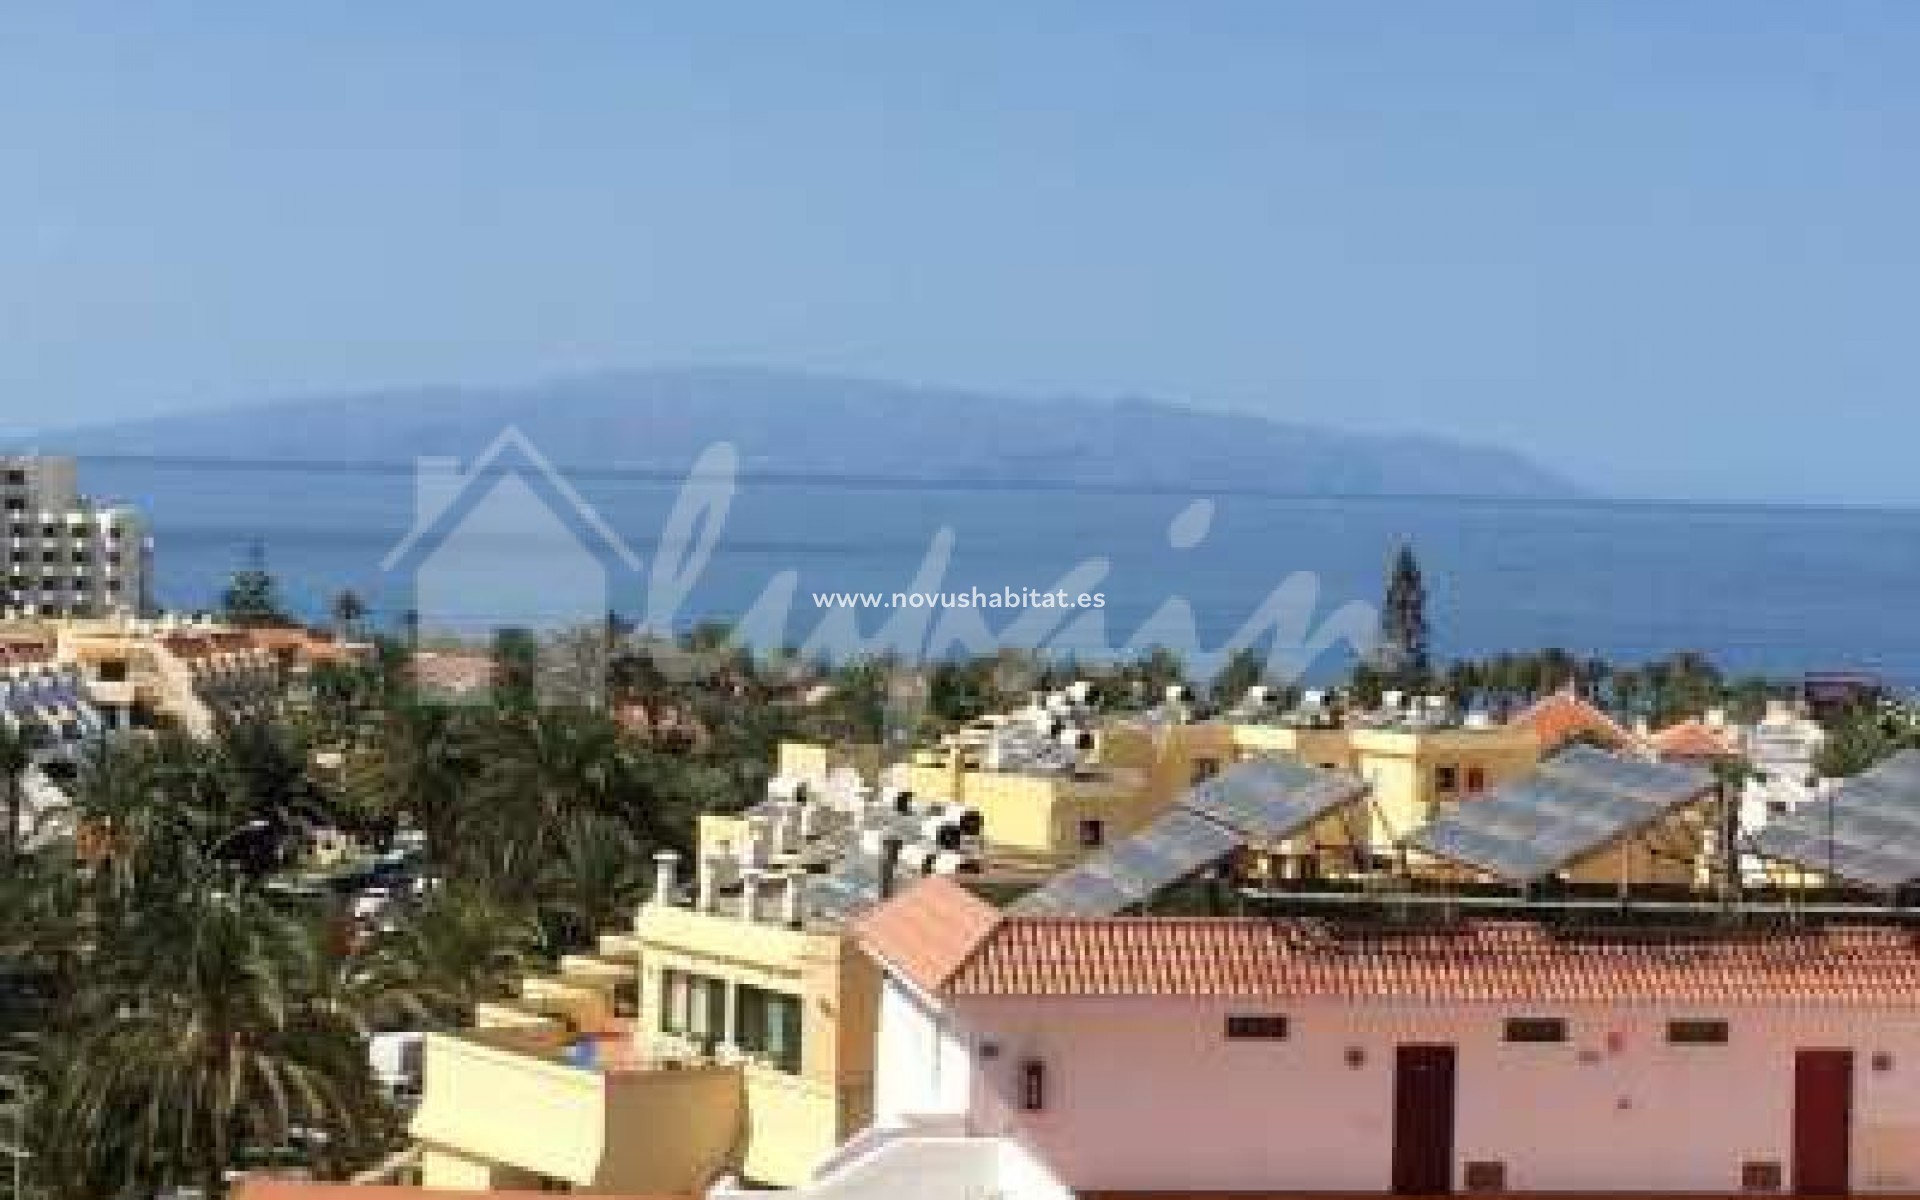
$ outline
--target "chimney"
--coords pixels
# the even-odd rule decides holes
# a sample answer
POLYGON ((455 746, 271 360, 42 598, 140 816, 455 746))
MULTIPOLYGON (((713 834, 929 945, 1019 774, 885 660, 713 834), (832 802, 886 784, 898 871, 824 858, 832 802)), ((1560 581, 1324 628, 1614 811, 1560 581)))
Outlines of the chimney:
POLYGON ((748 834, 746 852, 742 859, 745 864, 756 867, 763 866, 768 862, 771 852, 771 833, 769 817, 760 813, 755 813, 747 817, 745 822, 748 834))
POLYGON ((789 928, 797 929, 801 927, 804 919, 807 876, 804 871, 794 871, 785 876, 782 897, 782 922, 789 928))
POLYGON ((890 898, 895 892, 903 841, 899 836, 889 835, 882 842, 879 867, 880 883, 880 898, 884 900, 890 898))
POLYGON ((797 836, 796 805, 786 802, 773 804, 769 823, 770 855, 782 855, 792 853, 800 848, 797 836))
POLYGON ((759 907, 760 883, 767 873, 757 868, 746 868, 741 873, 741 901, 740 918, 748 923, 757 923, 760 919, 759 907))
POLYGON ((677 885, 677 863, 680 856, 673 850, 662 850, 655 853, 655 876, 653 894, 654 903, 671 905, 674 901, 674 891, 677 885))
POLYGON ((696 905, 700 912, 713 913, 717 907, 719 876, 721 869, 731 856, 728 843, 720 842, 715 852, 705 856, 700 866, 697 888, 696 905))

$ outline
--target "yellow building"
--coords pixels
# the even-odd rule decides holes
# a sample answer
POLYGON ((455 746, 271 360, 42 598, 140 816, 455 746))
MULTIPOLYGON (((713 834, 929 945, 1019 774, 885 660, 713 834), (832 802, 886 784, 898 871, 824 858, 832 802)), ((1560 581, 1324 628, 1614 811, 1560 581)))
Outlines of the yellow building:
POLYGON ((1164 807, 1165 800, 1154 791, 1150 775, 1142 770, 1093 762, 1068 768, 1027 765, 987 766, 957 747, 917 751, 912 760, 889 772, 890 783, 912 793, 917 802, 943 802, 978 812, 992 859, 1003 865, 1029 865, 1042 868, 1064 865, 1138 830, 1164 807))
MULTIPOLYGON (((1541 760, 1541 741, 1531 729, 1493 725, 1348 725, 1239 718, 1186 721, 1177 706, 1149 716, 1101 717, 1082 712, 1053 723, 1043 702, 1013 714, 989 717, 881 772, 884 785, 912 792, 916 802, 943 802, 975 810, 981 816, 989 857, 1000 867, 1023 864, 1044 870, 1064 866, 1145 826, 1189 789, 1234 762, 1265 755, 1350 773, 1373 785, 1369 803, 1313 834, 1319 845, 1346 845, 1358 837, 1374 854, 1388 854, 1441 805, 1471 797, 1527 773, 1541 760), (1052 750, 1064 724, 1071 750, 1052 750)), ((794 744, 781 747, 782 775, 817 779, 827 768, 828 750, 794 744)), ((703 853, 722 841, 738 847, 751 836, 744 817, 704 818, 700 824, 703 853)))
POLYGON ((248 631, 199 620, 115 616, 14 619, 0 623, 0 635, 42 645, 51 660, 76 670, 91 702, 111 729, 171 725, 197 736, 209 736, 221 715, 238 715, 270 709, 278 700, 281 678, 278 662, 248 631))
MULTIPOLYGON (((413 1125, 427 1187, 458 1190, 541 1189, 608 1193, 697 1194, 722 1175, 774 1186, 798 1186, 830 1151, 869 1122, 879 975, 808 892, 811 875, 742 870, 734 859, 725 874, 703 865, 695 904, 643 904, 631 937, 604 939, 601 955, 569 960, 556 978, 528 980, 514 1000, 481 1006, 476 1029, 426 1039, 423 1100, 413 1125), (622 997, 637 1001, 629 1017, 622 997)), ((670 858, 655 885, 658 896, 676 895, 670 858)))
MULTIPOLYGON (((736 1059, 741 1091, 737 1139, 721 1166, 755 1183, 797 1187, 827 1154, 867 1123, 871 1115, 879 979, 874 967, 834 921, 789 919, 790 913, 748 915, 747 907, 772 907, 765 897, 754 903, 716 901, 709 910, 654 903, 643 907, 637 928, 643 962, 639 1029, 659 1048, 695 1059, 736 1059)), ((779 907, 790 910, 795 902, 783 897, 779 907)), ((776 880, 780 891, 795 885, 776 880)))

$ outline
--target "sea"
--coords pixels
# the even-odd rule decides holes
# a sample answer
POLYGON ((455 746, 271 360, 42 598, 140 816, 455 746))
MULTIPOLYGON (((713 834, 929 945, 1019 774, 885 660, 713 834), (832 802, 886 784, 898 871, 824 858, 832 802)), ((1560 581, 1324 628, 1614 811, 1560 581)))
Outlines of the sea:
MULTIPOLYGON (((460 620, 543 627, 571 622, 544 598, 577 591, 579 544, 590 541, 604 572, 605 607, 658 629, 754 615, 747 627, 754 642, 841 651, 852 635, 932 654, 1005 640, 1095 659, 1165 643, 1201 662, 1279 620, 1288 670, 1311 682, 1343 671, 1354 649, 1348 634, 1380 599, 1390 557, 1401 543, 1412 545, 1423 571, 1434 652, 1442 658, 1551 647, 1623 663, 1697 650, 1731 673, 1788 677, 1819 670, 1866 670, 1901 688, 1920 686, 1920 510, 1579 500, 1534 501, 1289 495, 1052 486, 915 484, 863 479, 738 478, 725 487, 686 484, 667 475, 593 470, 522 491, 515 503, 578 510, 561 521, 495 521, 478 568, 459 575, 460 620), (1058 591, 1067 585, 1069 611, 831 609, 825 593, 1058 591)), ((322 621, 342 588, 365 599, 371 623, 396 628, 410 608, 430 624, 418 578, 425 543, 460 527, 443 509, 393 564, 386 561, 416 527, 416 478, 401 466, 99 460, 80 464, 86 490, 142 505, 153 525, 155 596, 168 609, 212 609, 233 570, 262 554, 290 611, 322 621)), ((471 501, 465 511, 481 523, 489 502, 471 501)))

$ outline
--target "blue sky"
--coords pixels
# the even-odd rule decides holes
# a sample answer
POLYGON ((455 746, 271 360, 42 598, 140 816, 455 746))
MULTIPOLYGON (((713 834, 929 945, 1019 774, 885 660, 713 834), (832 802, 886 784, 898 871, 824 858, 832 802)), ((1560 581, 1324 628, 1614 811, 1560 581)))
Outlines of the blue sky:
POLYGON ((1360 429, 1450 432, 1520 448, 1596 487, 1626 494, 1918 502, 1920 315, 1920 5, 1892 3, 1158 4, 489 3, 13 5, 0 25, 0 429, 87 421, 340 388, 533 378, 557 372, 684 362, 757 363, 1046 394, 1145 394, 1360 429))

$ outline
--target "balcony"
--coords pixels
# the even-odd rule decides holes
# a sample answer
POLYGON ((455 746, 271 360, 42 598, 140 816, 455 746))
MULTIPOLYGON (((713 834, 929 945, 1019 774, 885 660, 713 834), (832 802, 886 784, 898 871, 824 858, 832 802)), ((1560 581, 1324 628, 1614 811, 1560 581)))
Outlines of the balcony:
POLYGON ((437 1151, 507 1176, 530 1175, 566 1182, 576 1189, 633 1194, 696 1194, 730 1168, 743 1134, 745 1101, 741 1066, 643 1052, 625 1037, 579 1037, 551 1031, 496 1029, 427 1037, 425 1046, 423 1099, 411 1131, 423 1145, 430 1171, 437 1151))

